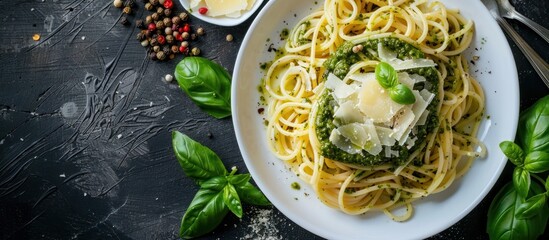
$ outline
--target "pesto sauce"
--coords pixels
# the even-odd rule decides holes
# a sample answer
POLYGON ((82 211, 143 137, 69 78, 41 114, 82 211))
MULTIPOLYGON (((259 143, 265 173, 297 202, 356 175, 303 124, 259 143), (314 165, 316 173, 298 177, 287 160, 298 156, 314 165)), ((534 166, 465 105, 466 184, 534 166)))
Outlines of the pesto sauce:
MULTIPOLYGON (((411 153, 417 149, 426 138, 428 134, 432 132, 438 124, 438 114, 437 110, 438 100, 438 75, 436 69, 432 67, 430 68, 420 68, 405 70, 410 74, 417 74, 425 77, 431 86, 427 90, 435 94, 436 96, 427 108, 429 115, 425 125, 417 126, 417 133, 412 135, 417 137, 416 144, 409 149, 405 146, 401 146, 398 142, 390 149, 399 152, 399 157, 384 157, 384 151, 388 146, 383 146, 382 152, 378 155, 372 155, 363 149, 362 154, 350 154, 340 149, 328 140, 332 131, 336 127, 333 122, 334 108, 337 104, 330 93, 329 95, 330 90, 326 89, 319 99, 318 110, 315 123, 317 136, 320 143, 321 154, 330 159, 346 163, 367 166, 374 166, 389 163, 396 166, 403 164, 411 153)), ((361 43, 364 47, 362 53, 368 58, 377 60, 367 49, 377 50, 377 46, 379 42, 392 51, 396 52, 398 59, 424 58, 423 52, 411 45, 401 40, 389 37, 389 38, 374 39, 361 43)), ((324 78, 331 71, 342 80, 348 72, 351 65, 361 60, 358 54, 351 51, 354 44, 350 42, 346 42, 337 49, 335 53, 330 56, 324 64, 327 69, 324 78)), ((415 84, 414 90, 420 90, 425 88, 425 84, 415 84)), ((420 161, 414 161, 413 164, 420 165, 420 161)))

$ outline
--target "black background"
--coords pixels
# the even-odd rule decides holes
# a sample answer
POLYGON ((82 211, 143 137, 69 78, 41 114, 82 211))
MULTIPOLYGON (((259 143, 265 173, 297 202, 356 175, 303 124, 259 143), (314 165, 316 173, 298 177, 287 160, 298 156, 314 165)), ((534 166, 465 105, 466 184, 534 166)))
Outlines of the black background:
MULTIPOLYGON (((166 82, 163 77, 174 69, 181 56, 169 62, 155 62, 148 59, 145 51, 135 39, 137 31, 132 21, 146 16, 142 1, 137 1, 136 13, 129 17, 132 26, 126 27, 117 23, 123 13, 112 5, 112 0, 0 0, 0 239, 177 239, 180 221, 197 188, 192 180, 184 176, 172 152, 170 132, 177 129, 210 148, 220 156, 227 167, 237 166, 240 172, 247 172, 238 148, 231 119, 216 120, 198 109, 175 84, 166 82), (32 40, 33 34, 41 34, 40 42, 32 40)), ((274 207, 260 208, 246 206, 243 219, 229 215, 218 229, 204 237, 210 239, 311 239, 319 238, 289 220, 274 207)), ((202 49, 202 55, 219 63, 231 72, 241 43, 252 19, 234 27, 219 27, 191 18, 192 27, 204 27, 207 34, 192 44, 202 49), (224 41, 227 34, 234 35, 234 42, 224 41)), ((492 192, 464 219, 431 239, 488 239, 485 231, 487 209, 497 190, 510 179, 512 169, 508 166, 492 192)), ((521 104, 523 110, 549 92, 515 44, 510 42, 519 72, 521 104)), ((519 12, 547 27, 548 1, 515 0, 511 1, 519 12)), ((549 44, 516 20, 508 21, 547 62, 549 56, 549 44)), ((183 9, 176 0, 177 9, 183 9)))

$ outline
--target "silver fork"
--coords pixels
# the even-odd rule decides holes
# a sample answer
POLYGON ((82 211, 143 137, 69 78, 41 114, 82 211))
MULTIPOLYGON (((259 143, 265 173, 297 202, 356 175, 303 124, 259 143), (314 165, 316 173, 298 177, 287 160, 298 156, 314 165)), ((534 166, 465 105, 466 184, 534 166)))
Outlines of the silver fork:
POLYGON ((487 8, 500 26, 517 45, 532 65, 534 69, 538 74, 541 78, 547 87, 549 88, 549 65, 539 56, 509 24, 503 19, 499 13, 498 6, 495 0, 482 0, 483 3, 487 8))
POLYGON ((520 21, 537 33, 547 42, 549 43, 549 30, 545 28, 539 24, 531 20, 515 10, 515 9, 510 3, 508 0, 498 0, 501 12, 501 15, 506 18, 519 20, 520 21))

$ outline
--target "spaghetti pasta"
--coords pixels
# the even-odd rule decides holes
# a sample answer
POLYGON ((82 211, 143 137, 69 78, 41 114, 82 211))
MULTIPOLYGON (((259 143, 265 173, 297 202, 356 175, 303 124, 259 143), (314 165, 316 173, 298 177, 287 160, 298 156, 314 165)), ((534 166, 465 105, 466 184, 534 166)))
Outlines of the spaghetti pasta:
POLYGON ((413 212, 412 201, 446 189, 457 179, 467 172, 474 159, 485 156, 486 151, 481 141, 476 138, 478 127, 484 111, 484 95, 481 85, 468 74, 467 60, 462 54, 469 46, 473 38, 474 25, 456 10, 448 9, 439 1, 383 0, 326 0, 322 8, 303 18, 290 32, 284 47, 284 54, 273 62, 265 74, 263 87, 268 106, 267 111, 268 121, 266 137, 272 152, 303 180, 311 185, 320 200, 327 205, 353 215, 361 214, 374 210, 382 211, 395 221, 403 221, 410 218, 413 212), (404 160, 397 165, 393 162, 365 165, 330 159, 322 153, 315 119, 322 109, 322 94, 326 89, 326 77, 333 71, 327 67, 329 59, 345 44, 360 45, 358 61, 351 61, 345 74, 340 74, 343 82, 349 82, 351 74, 372 70, 380 60, 380 53, 371 48, 362 49, 362 43, 384 39, 395 39, 420 50, 426 59, 431 59, 436 65, 434 91, 437 97, 433 104, 435 124, 422 141, 417 143, 404 160), (402 207, 406 210, 404 214, 398 215, 393 213, 396 207, 402 207))

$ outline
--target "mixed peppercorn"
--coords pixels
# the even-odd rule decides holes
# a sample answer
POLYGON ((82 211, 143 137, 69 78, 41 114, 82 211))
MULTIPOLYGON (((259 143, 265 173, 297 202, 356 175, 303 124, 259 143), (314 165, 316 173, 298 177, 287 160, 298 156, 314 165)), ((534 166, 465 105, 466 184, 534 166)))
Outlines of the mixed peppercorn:
MULTIPOLYGON (((142 19, 137 19, 135 22, 136 27, 140 29, 136 37, 143 47, 148 48, 149 56, 152 60, 169 60, 175 58, 176 54, 182 54, 186 56, 191 55, 199 55, 201 50, 197 47, 191 48, 190 42, 205 34, 205 30, 201 26, 195 29, 191 27, 189 20, 189 16, 187 12, 175 13, 175 5, 172 0, 143 0, 145 10, 153 12, 142 19)), ((120 8, 124 7, 123 12, 128 15, 132 13, 132 8, 136 5, 134 0, 114 0, 114 6, 120 8)), ((122 16, 120 23, 124 25, 129 25, 126 16, 122 16)))

